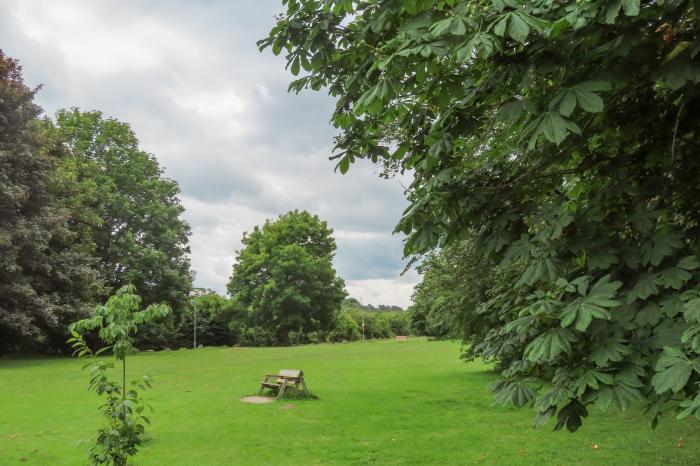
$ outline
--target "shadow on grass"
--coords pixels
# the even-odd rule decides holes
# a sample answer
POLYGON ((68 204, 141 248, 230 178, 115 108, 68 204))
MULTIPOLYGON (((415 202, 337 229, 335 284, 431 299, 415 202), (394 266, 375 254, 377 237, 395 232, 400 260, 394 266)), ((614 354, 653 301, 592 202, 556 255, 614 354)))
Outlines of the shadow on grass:
POLYGON ((266 390, 259 395, 256 393, 249 396, 268 396, 275 399, 277 401, 293 400, 297 401, 312 400, 321 400, 318 396, 312 393, 305 393, 300 390, 292 389, 288 388, 282 397, 278 399, 276 397, 276 392, 272 390, 266 390))

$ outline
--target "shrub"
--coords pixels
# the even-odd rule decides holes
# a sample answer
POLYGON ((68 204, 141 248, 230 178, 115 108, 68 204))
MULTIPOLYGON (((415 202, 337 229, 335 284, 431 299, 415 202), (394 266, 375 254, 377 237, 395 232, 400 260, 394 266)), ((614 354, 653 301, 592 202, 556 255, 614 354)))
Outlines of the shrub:
POLYGON ((194 317, 196 308, 197 324, 197 343, 206 346, 221 346, 233 343, 233 336, 229 328, 228 320, 232 305, 231 300, 211 292, 191 299, 188 305, 178 316, 177 329, 177 346, 191 347, 193 343, 194 317))
POLYGON ((303 332, 300 331, 290 330, 287 335, 287 344, 293 346, 299 345, 303 343, 304 343, 304 337, 303 332))
POLYGON ((335 327, 329 334, 329 341, 335 342, 348 341, 352 341, 361 339, 361 329, 356 320, 351 316, 349 312, 342 310, 338 315, 335 327))
POLYGON ((389 320, 389 325, 391 332, 395 335, 408 335, 411 333, 410 322, 410 317, 408 313, 403 311, 399 312, 392 312, 388 314, 389 320))
POLYGON ((305 334, 305 342, 313 344, 321 343, 326 342, 328 337, 326 333, 322 331, 313 331, 305 334))
POLYGON ((242 326, 237 339, 239 344, 242 346, 272 346, 277 342, 272 332, 269 330, 256 326, 250 327, 246 326, 242 326))

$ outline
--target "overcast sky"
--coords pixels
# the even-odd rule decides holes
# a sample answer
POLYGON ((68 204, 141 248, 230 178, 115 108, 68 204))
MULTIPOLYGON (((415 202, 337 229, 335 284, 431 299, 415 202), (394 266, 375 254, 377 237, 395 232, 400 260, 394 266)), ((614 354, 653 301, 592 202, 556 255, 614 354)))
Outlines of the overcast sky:
POLYGON ((358 163, 344 176, 333 172, 334 164, 329 158, 334 130, 328 123, 334 103, 325 93, 306 92, 296 95, 285 92, 291 76, 284 68, 284 60, 268 52, 258 53, 255 41, 264 37, 274 23, 274 15, 281 12, 280 0, 156 0, 152 1, 0 0, 0 48, 23 65, 25 81, 30 85, 44 84, 36 99, 49 115, 58 109, 75 106, 85 110, 101 110, 105 115, 130 123, 144 149, 156 156, 168 177, 180 183, 186 219, 192 226, 191 255, 197 285, 224 292, 243 232, 291 209, 306 209, 330 223, 338 245, 335 264, 351 295, 364 303, 408 305, 416 274, 403 275, 402 238, 391 233, 406 204, 399 181, 378 179, 375 166, 358 163))

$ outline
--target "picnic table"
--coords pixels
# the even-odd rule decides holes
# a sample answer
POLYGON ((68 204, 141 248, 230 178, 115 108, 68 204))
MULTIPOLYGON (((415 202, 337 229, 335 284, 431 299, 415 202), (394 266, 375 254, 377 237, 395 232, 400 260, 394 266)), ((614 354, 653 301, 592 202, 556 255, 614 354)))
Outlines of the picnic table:
POLYGON ((305 383, 303 371, 299 370, 283 369, 276 374, 267 374, 262 381, 258 394, 261 395, 264 389, 268 388, 277 392, 276 398, 280 399, 283 395, 286 389, 291 386, 298 390, 300 385, 306 395, 310 395, 305 383))

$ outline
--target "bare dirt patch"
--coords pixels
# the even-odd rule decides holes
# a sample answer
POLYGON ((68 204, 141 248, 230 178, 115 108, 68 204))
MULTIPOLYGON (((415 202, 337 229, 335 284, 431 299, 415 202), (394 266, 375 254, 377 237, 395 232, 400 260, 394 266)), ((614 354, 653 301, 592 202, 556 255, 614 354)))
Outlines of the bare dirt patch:
POLYGON ((261 404, 270 403, 274 401, 275 401, 275 399, 270 397, 258 396, 247 396, 242 398, 241 397, 241 402, 256 404, 261 404))

